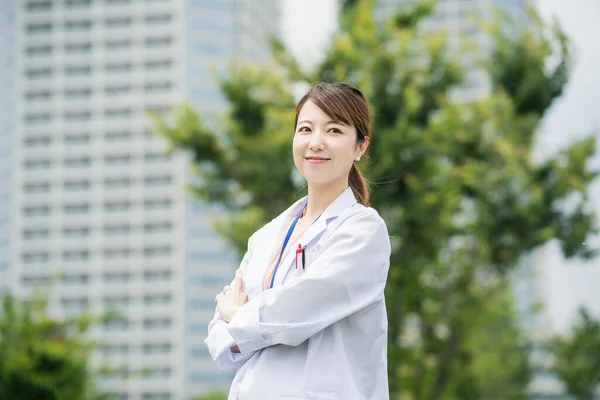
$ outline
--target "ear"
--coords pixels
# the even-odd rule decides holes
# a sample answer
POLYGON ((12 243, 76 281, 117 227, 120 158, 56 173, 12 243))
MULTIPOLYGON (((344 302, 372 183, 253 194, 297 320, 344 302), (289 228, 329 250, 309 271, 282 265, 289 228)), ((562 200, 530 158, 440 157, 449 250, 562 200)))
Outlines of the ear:
POLYGON ((369 137, 365 136, 363 141, 359 141, 357 144, 357 150, 356 157, 361 157, 367 150, 370 143, 369 137))

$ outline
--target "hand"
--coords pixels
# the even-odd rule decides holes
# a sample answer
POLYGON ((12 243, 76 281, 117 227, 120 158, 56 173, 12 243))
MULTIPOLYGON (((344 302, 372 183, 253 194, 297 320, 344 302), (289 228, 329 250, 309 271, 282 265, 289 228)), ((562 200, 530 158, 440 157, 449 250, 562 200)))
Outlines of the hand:
POLYGON ((216 301, 218 311, 222 319, 227 322, 231 321, 231 320, 242 306, 248 301, 248 297, 243 287, 243 278, 241 270, 236 270, 236 276, 231 286, 225 286, 222 292, 215 297, 215 303, 216 301))

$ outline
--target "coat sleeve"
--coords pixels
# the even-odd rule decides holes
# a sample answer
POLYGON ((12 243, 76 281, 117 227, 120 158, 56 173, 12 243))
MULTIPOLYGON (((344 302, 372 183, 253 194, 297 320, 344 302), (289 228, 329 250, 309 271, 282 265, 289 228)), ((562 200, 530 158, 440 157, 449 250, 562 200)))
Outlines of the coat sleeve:
POLYGON ((332 324, 380 300, 383 296, 389 265, 391 248, 386 225, 375 210, 366 208, 342 223, 323 244, 324 250, 312 263, 307 272, 300 276, 292 278, 284 285, 264 291, 242 307, 226 327, 242 354, 247 354, 263 348, 278 344, 297 346, 315 334, 332 324))
MULTIPOLYGON (((233 353, 230 348, 236 344, 227 329, 228 323, 221 318, 217 309, 215 309, 215 314, 208 327, 208 335, 205 341, 212 358, 220 369, 234 369, 240 366, 255 353, 253 352, 247 352, 243 354, 239 353, 233 353)), ((253 242, 254 234, 249 240, 248 249, 241 262, 239 267, 244 274, 252 256, 253 242)))

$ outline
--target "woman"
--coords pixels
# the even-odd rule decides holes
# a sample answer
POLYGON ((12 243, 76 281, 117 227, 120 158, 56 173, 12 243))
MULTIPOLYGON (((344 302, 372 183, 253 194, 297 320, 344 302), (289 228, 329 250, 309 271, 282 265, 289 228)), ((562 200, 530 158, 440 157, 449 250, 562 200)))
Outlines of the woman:
POLYGON ((368 189, 356 163, 367 150, 370 139, 370 115, 366 100, 358 89, 343 83, 322 83, 312 88, 297 104, 293 148, 293 162, 308 183, 308 194, 249 238, 248 250, 232 284, 216 296, 217 312, 210 325, 206 342, 213 359, 221 368, 238 368, 228 396, 230 400, 313 399, 388 399, 387 362, 387 322, 384 291, 389 265, 390 243, 385 223, 374 209, 368 207, 368 189))

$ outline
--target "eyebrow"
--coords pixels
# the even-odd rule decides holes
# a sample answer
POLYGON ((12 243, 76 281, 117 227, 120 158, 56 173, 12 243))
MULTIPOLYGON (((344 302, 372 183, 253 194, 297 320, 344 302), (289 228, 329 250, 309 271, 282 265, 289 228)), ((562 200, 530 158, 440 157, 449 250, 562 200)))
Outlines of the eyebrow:
MULTIPOLYGON (((336 124, 346 126, 348 125, 340 121, 335 120, 331 120, 326 123, 326 125, 332 124, 336 124)), ((302 123, 307 123, 312 124, 312 121, 308 120, 303 120, 298 122, 298 125, 302 123)))

